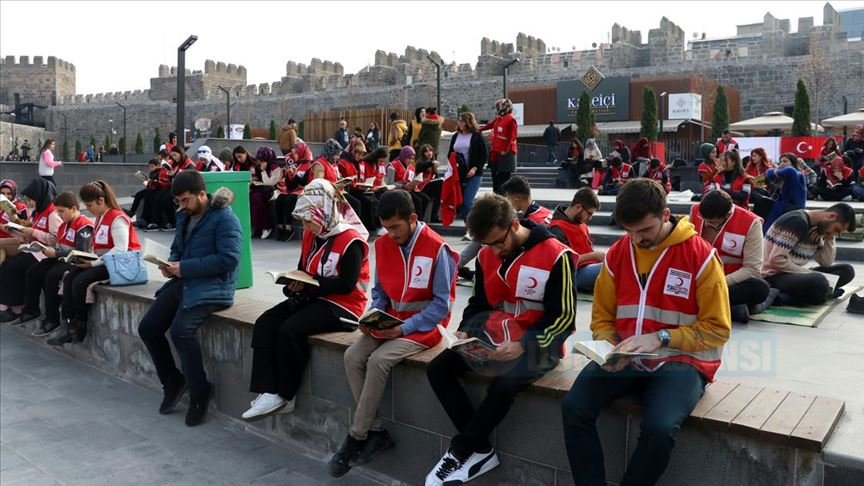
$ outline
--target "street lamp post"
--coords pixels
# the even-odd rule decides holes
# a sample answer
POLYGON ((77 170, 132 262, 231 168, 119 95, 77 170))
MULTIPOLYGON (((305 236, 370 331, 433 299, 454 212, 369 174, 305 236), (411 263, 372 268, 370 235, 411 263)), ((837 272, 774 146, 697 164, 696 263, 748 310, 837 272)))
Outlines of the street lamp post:
POLYGON ((437 102, 436 104, 438 113, 441 115, 441 70, 442 64, 436 61, 431 55, 427 55, 427 58, 435 65, 436 69, 436 83, 437 93, 436 98, 437 102))
POLYGON ((225 93, 227 98, 226 103, 226 138, 230 139, 230 132, 231 128, 230 119, 230 91, 220 85, 216 86, 225 93))
POLYGON ((185 51, 197 41, 198 37, 195 35, 191 35, 178 47, 177 74, 177 108, 176 121, 177 129, 176 131, 181 147, 185 146, 185 132, 184 128, 185 108, 185 51))
POLYGON ((15 113, 10 113, 10 116, 12 120, 11 123, 11 135, 10 139, 12 148, 12 152, 16 152, 16 156, 17 154, 17 146, 14 135, 14 127, 16 115, 15 113))
POLYGON ((515 58, 507 63, 504 67, 503 74, 503 97, 507 99, 507 78, 509 67, 514 64, 519 62, 519 58, 515 58))
POLYGON ((63 129, 64 135, 64 147, 68 147, 67 143, 68 141, 68 132, 67 119, 67 115, 58 111, 59 112, 55 112, 57 115, 62 117, 64 121, 64 125, 63 129))
MULTIPOLYGON (((845 116, 848 112, 848 101, 846 95, 842 96, 843 106, 843 113, 845 116)), ((847 140, 847 127, 848 126, 844 125, 843 130, 844 141, 847 140)))
POLYGON ((658 140, 659 142, 663 135, 663 122, 664 118, 663 113, 663 102, 662 104, 663 98, 668 94, 665 91, 659 94, 657 104, 658 102, 658 114, 659 122, 658 140))
POLYGON ((127 107, 122 104, 118 102, 114 102, 123 110, 123 132, 124 148, 122 156, 123 158, 123 163, 127 163, 127 157, 128 147, 129 141, 127 137, 127 107))

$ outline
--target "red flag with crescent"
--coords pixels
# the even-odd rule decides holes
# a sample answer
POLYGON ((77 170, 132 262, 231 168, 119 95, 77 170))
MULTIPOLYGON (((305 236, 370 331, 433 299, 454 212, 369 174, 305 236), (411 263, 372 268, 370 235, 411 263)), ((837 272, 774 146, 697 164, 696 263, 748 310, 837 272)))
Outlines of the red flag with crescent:
POLYGON ((819 137, 782 137, 780 145, 781 153, 785 153, 790 152, 803 159, 818 159, 822 148, 825 142, 829 137, 825 136, 819 137))

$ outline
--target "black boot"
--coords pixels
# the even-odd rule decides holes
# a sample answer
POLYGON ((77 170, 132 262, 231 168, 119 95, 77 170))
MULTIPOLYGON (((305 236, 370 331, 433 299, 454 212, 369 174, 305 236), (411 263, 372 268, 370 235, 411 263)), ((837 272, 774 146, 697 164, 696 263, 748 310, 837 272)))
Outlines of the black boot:
POLYGON ((84 321, 74 320, 72 321, 73 329, 77 332, 73 343, 79 343, 83 342, 87 334, 87 323, 84 321))
POLYGON ((164 415, 170 413, 175 407, 187 390, 187 384, 184 376, 178 373, 178 377, 173 380, 169 383, 163 385, 163 399, 159 408, 159 413, 164 415))
POLYGON ((213 394, 213 385, 208 383, 208 390, 203 394, 199 395, 190 393, 189 406, 185 420, 185 424, 190 427, 199 425, 204 421, 209 405, 210 400, 213 394))
POLYGON ((73 342, 75 333, 72 328, 71 319, 65 319, 62 325, 62 330, 58 334, 51 338, 46 341, 48 345, 55 346, 61 346, 66 343, 73 342))

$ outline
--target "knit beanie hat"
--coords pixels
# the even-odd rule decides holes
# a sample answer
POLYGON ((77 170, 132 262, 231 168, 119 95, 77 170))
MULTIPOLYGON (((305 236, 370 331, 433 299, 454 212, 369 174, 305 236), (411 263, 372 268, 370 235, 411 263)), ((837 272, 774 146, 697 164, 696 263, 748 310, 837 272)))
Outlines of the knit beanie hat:
POLYGON ((328 160, 337 155, 341 154, 342 150, 342 147, 337 140, 331 138, 327 140, 323 149, 322 154, 328 160))
POLYGON ((710 143, 703 143, 700 147, 699 149, 702 156, 703 160, 707 160, 711 151, 716 149, 715 145, 710 143))
POLYGON ((403 163, 403 165, 407 165, 407 160, 408 158, 416 156, 415 150, 410 146, 406 146, 401 149, 398 157, 399 161, 403 163))

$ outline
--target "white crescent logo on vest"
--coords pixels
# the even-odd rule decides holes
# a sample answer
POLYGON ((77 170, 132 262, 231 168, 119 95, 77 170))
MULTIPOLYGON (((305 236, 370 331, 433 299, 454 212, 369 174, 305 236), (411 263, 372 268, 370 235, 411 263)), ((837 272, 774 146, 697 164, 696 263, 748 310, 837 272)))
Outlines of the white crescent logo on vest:
POLYGON ((685 299, 689 299, 692 279, 692 274, 682 270, 675 269, 670 267, 668 271, 664 287, 664 294, 685 299))
POLYGON ((426 289, 429 285, 431 275, 433 259, 425 256, 415 256, 413 259, 413 264, 411 278, 409 285, 410 288, 426 289))
POLYGON ((539 268, 523 265, 519 270, 517 280, 515 296, 518 298, 528 299, 536 301, 542 301, 545 295, 545 285, 548 280, 550 272, 539 268))

